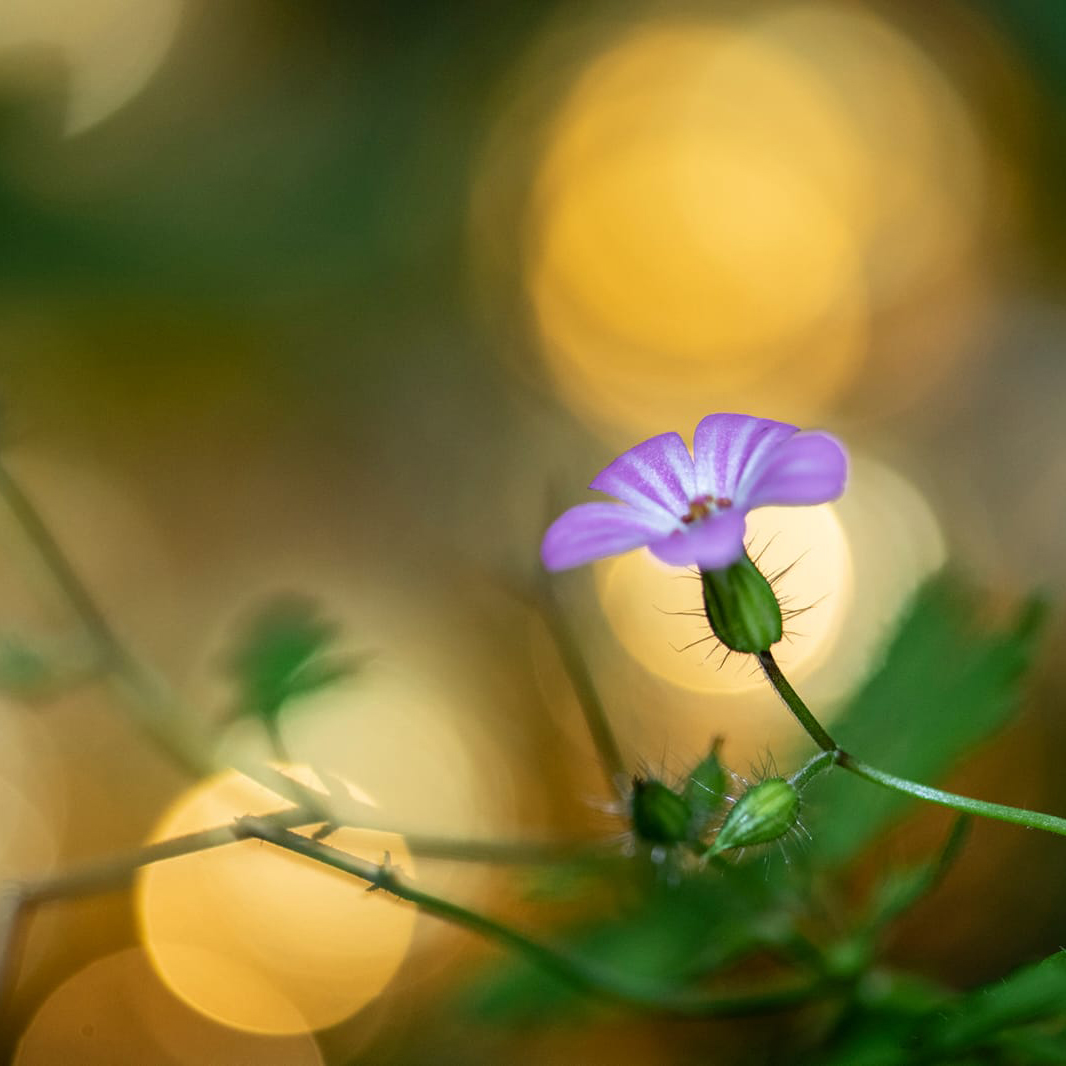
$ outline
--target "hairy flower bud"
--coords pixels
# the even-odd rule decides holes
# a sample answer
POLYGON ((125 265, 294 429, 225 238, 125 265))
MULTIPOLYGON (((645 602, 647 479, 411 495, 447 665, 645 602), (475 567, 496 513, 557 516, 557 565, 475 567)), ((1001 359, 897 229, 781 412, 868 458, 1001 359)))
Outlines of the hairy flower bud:
POLYGON ((679 843, 688 839, 692 813, 689 804, 685 798, 661 782, 634 777, 631 805, 633 828, 639 838, 654 844, 679 843))
POLYGON ((727 648, 740 652, 755 653, 766 651, 782 637, 782 615, 776 596, 770 584, 745 553, 739 561, 725 569, 701 571, 705 613, 714 633, 727 648))
POLYGON ((799 795, 795 787, 787 780, 775 777, 767 779, 749 788, 737 801, 724 822, 707 854, 716 855, 724 851, 770 842, 781 837, 796 824, 799 812, 799 795))

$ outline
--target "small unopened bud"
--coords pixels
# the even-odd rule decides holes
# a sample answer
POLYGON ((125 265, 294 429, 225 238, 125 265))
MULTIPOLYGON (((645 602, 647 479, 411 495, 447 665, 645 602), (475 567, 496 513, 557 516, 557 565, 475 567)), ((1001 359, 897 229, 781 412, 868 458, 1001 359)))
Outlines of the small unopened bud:
POLYGON ((722 570, 701 571, 705 614, 714 633, 725 646, 738 652, 755 653, 766 651, 782 637, 782 616, 776 596, 769 582, 745 553, 738 562, 722 570))
POLYGON ((790 782, 781 778, 770 778, 753 786, 741 795, 729 813, 707 854, 716 855, 724 851, 770 842, 781 837, 796 824, 799 812, 799 793, 790 782))
POLYGON ((691 834, 695 839, 705 829, 710 819, 720 808, 728 791, 728 773, 718 757, 722 744, 722 738, 717 738, 709 753, 690 773, 683 791, 683 796, 690 806, 691 814, 691 834))
POLYGON ((656 844, 679 843, 687 840, 691 818, 691 809, 685 798, 661 782, 637 777, 633 781, 631 808, 634 832, 643 840, 656 844))

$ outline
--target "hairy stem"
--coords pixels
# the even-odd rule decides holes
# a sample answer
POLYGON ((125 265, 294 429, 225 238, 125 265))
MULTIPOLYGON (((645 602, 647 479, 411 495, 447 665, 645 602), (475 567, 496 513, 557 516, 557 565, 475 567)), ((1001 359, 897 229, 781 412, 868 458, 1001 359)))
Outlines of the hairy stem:
POLYGON ((789 778, 789 782, 798 790, 802 789, 811 779, 828 770, 836 763, 838 756, 838 751, 824 751, 810 759, 807 763, 789 778))
MULTIPOLYGON (((10 881, 0 887, 0 1001, 8 989, 16 968, 19 949, 26 923, 38 906, 61 900, 78 898, 125 889, 139 869, 159 862, 220 847, 248 837, 239 820, 151 844, 102 859, 82 863, 62 873, 31 880, 10 881)), ((508 865, 542 865, 560 862, 611 862, 618 857, 612 845, 599 841, 548 842, 532 841, 503 842, 451 839, 422 835, 402 835, 407 852, 421 858, 508 865)), ((267 825, 279 832, 321 823, 321 813, 317 804, 313 807, 294 806, 257 817, 254 824, 261 827, 267 825)), ((343 820, 328 823, 331 830, 343 825, 380 832, 395 832, 387 827, 343 820)))
POLYGON ((853 757, 838 746, 787 680, 770 652, 762 651, 757 655, 766 676, 788 708, 815 743, 830 757, 828 763, 839 766, 866 780, 892 790, 964 813, 998 820, 1066 836, 1066 819, 1040 812, 969 798, 905 779, 878 769, 853 757))
MULTIPOLYGON (((750 994, 714 995, 698 991, 663 989, 659 983, 632 977, 628 973, 575 957, 492 918, 409 884, 387 860, 375 864, 316 839, 293 832, 293 828, 313 823, 315 813, 298 807, 266 815, 242 817, 231 823, 180 836, 98 862, 89 863, 58 876, 22 883, 10 883, 0 897, 0 976, 9 975, 24 923, 35 907, 47 902, 113 890, 126 886, 136 870, 153 863, 222 846, 242 839, 258 839, 349 874, 438 918, 474 932, 523 956, 534 964, 583 992, 652 1009, 695 1016, 704 1015, 734 1016, 783 1009, 831 993, 832 985, 825 981, 783 984, 750 994)), ((542 861, 556 846, 473 844, 474 854, 468 853, 469 843, 406 838, 405 843, 413 853, 428 851, 435 857, 464 858, 476 861, 542 861)))
POLYGON ((767 650, 759 652, 757 656, 766 676, 783 701, 807 733, 824 752, 835 753, 840 748, 808 708, 782 672, 771 652, 767 650))
POLYGON ((971 814, 1016 824, 1028 828, 1035 828, 1066 836, 1066 819, 1040 812, 974 799, 934 788, 890 774, 853 758, 845 752, 841 752, 838 759, 838 765, 867 780, 893 790, 967 814, 971 814))
POLYGON ((650 981, 573 956, 483 914, 421 890, 405 881, 386 859, 380 866, 253 817, 240 820, 236 831, 302 855, 349 874, 414 905, 429 914, 476 933, 519 954, 556 977, 587 993, 652 1009, 695 1016, 704 1015, 733 1016, 776 1010, 799 1004, 827 993, 831 987, 823 981, 784 985, 748 995, 712 995, 697 991, 664 990, 658 982, 650 981))

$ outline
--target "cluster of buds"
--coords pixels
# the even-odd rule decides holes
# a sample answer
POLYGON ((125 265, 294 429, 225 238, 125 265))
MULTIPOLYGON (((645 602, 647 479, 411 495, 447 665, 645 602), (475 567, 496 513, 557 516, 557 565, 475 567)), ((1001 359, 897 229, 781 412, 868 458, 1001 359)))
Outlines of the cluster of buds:
POLYGON ((730 799, 728 783, 730 775, 719 758, 721 743, 719 738, 708 754, 690 773, 681 788, 674 788, 661 781, 636 777, 633 782, 630 811, 633 830, 638 839, 654 846, 685 845, 706 858, 783 838, 797 824, 800 806, 799 790, 791 781, 780 777, 771 777, 746 788, 732 804, 708 847, 704 843, 714 821, 730 799))

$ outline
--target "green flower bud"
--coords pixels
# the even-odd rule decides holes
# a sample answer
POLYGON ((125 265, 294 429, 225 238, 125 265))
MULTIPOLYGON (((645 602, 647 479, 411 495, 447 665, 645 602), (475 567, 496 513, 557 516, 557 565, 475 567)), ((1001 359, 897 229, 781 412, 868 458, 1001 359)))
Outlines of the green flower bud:
POLYGON ((769 778, 747 790, 737 801, 729 813, 707 855, 717 855, 724 851, 770 842, 781 837, 796 824, 799 812, 799 794, 790 782, 781 778, 769 778))
POLYGON ((633 827, 637 836, 646 841, 657 844, 682 842, 688 839, 689 828, 692 816, 689 804, 685 798, 661 782, 634 777, 631 807, 633 827))
POLYGON ((695 840, 706 827, 711 818, 721 806, 728 791, 728 774, 718 756, 723 740, 717 737, 710 752, 691 772, 685 784, 683 796, 690 806, 692 818, 690 834, 695 840))
POLYGON ((746 554, 739 561, 726 569, 701 572, 705 612, 711 628, 724 645, 732 650, 747 653, 757 653, 767 650, 782 637, 782 616, 776 596, 768 581, 746 554))

